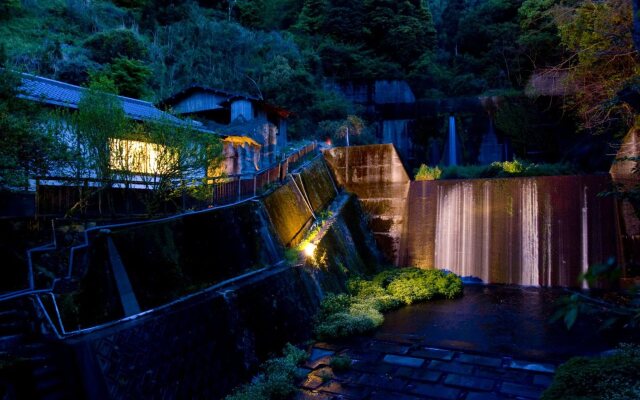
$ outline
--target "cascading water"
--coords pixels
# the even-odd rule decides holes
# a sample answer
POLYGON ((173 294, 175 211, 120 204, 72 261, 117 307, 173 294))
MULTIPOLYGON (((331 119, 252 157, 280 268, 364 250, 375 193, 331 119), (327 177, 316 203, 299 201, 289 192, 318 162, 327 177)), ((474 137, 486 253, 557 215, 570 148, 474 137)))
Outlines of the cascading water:
POLYGON ((409 204, 403 243, 401 265, 450 270, 462 276, 489 283, 504 283, 535 286, 540 285, 576 286, 578 276, 587 270, 589 263, 604 261, 616 253, 615 222, 611 200, 597 197, 597 193, 606 189, 608 182, 606 177, 597 176, 587 177, 564 176, 560 177, 517 178, 505 179, 413 182, 408 199, 409 204))
MULTIPOLYGON (((582 234, 581 238, 582 262, 582 273, 585 274, 588 272, 589 266, 589 259, 588 255, 589 243, 588 218, 588 203, 587 194, 588 188, 585 186, 583 189, 582 205, 581 210, 581 230, 582 234)), ((583 288, 588 288, 587 280, 583 280, 583 288)))
POLYGON ((449 165, 453 166, 457 165, 457 155, 456 136, 456 132, 455 117, 450 115, 449 120, 449 134, 448 138, 449 144, 449 165))
POLYGON ((520 283, 524 285, 539 285, 539 272, 538 268, 539 262, 539 247, 538 212, 538 194, 537 185, 534 180, 528 179, 523 183, 520 193, 520 211, 521 243, 520 261, 521 273, 520 283))

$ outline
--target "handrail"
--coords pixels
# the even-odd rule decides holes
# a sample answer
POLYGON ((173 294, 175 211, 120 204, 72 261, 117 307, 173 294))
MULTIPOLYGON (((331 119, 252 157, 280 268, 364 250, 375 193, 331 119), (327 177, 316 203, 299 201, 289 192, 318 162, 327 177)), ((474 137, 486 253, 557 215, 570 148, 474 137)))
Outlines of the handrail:
MULTIPOLYGON (((170 216, 153 220, 136 221, 91 227, 84 231, 82 237, 82 243, 70 248, 69 265, 65 276, 61 278, 55 278, 49 288, 41 289, 36 289, 35 284, 32 254, 38 252, 51 251, 57 249, 57 244, 54 227, 52 225, 53 237, 51 242, 43 245, 32 248, 27 251, 28 276, 29 284, 27 288, 0 295, 0 303, 22 297, 35 296, 38 305, 42 310, 48 323, 57 337, 61 338, 89 332, 127 320, 134 319, 191 298, 199 294, 209 292, 226 285, 251 276, 270 268, 281 265, 282 261, 272 266, 249 272, 244 274, 224 281, 192 294, 182 297, 171 302, 135 315, 93 327, 67 332, 65 329, 53 290, 58 282, 62 279, 73 277, 75 253, 87 247, 90 242, 89 234, 104 229, 113 229, 147 224, 164 222, 180 218, 186 215, 202 214, 238 205, 249 201, 253 201, 257 198, 254 184, 254 195, 229 204, 218 205, 202 210, 184 212, 170 216), (61 333, 51 319, 51 318, 40 298, 40 294, 49 294, 60 325, 61 333)), ((261 174, 268 174, 276 165, 281 166, 289 163, 291 158, 298 157, 293 162, 297 162, 316 149, 318 145, 314 142, 305 146, 278 163, 255 174, 254 178, 261 174)), ((314 161, 317 157, 313 157, 290 171, 287 164, 286 175, 297 173, 301 169, 309 163, 314 161)))
MULTIPOLYGON (((293 151, 280 160, 258 171, 243 174, 225 175, 210 177, 193 177, 189 179, 176 179, 182 189, 206 185, 210 190, 210 198, 197 200, 196 208, 199 208, 205 204, 209 206, 241 199, 242 197, 255 196, 264 190, 265 186, 282 179, 288 174, 290 167, 294 167, 308 155, 317 150, 318 144, 314 141, 293 151), (253 184, 247 183, 253 180, 253 184)), ((64 203, 71 202, 66 206, 56 205, 56 201, 47 201, 45 195, 53 187, 91 187, 106 186, 118 190, 124 189, 135 190, 153 189, 158 183, 157 179, 147 177, 133 176, 129 180, 115 179, 101 179, 93 177, 82 177, 39 176, 35 178, 36 184, 36 214, 42 216, 48 215, 52 216, 64 213, 71 204, 77 201, 74 194, 69 198, 71 192, 51 192, 54 197, 61 197, 57 200, 64 203)), ((117 215, 140 215, 140 212, 134 213, 127 208, 120 211, 110 210, 117 215)), ((184 203, 186 192, 182 191, 183 201, 182 208, 187 208, 184 203)), ((126 197, 125 201, 128 205, 131 200, 126 197)), ((99 210, 98 215, 103 214, 99 210)))

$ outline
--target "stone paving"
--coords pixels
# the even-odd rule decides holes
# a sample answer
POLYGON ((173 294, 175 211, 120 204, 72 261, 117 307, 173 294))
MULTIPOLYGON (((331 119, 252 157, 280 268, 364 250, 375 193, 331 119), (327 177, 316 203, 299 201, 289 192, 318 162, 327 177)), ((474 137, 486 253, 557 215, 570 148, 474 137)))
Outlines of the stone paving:
POLYGON ((300 382, 301 391, 297 399, 396 399, 400 400, 423 399, 467 400, 518 399, 537 399, 551 382, 556 365, 502 356, 498 356, 466 351, 452 350, 425 346, 421 337, 412 335, 396 335, 384 337, 361 338, 344 344, 317 343, 312 346, 310 359, 300 372, 307 377, 300 382), (330 365, 331 359, 337 355, 348 355, 352 360, 351 369, 342 372, 334 371, 330 365))

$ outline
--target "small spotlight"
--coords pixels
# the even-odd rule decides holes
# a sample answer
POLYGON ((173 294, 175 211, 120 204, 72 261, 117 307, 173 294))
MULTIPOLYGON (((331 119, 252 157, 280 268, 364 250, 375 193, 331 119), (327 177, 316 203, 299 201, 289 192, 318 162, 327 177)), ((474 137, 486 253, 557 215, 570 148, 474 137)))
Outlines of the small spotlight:
POLYGON ((303 249, 304 254, 307 258, 311 258, 313 257, 317 246, 316 245, 312 243, 309 243, 305 245, 303 249))

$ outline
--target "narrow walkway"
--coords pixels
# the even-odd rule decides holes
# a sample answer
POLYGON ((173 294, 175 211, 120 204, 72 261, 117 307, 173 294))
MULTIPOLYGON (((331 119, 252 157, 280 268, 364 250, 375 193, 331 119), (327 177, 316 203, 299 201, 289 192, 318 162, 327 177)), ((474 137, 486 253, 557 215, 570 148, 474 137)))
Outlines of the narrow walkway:
POLYGON ((334 345, 326 343, 318 343, 313 347, 311 359, 305 367, 309 369, 307 377, 301 385, 303 389, 298 399, 391 399, 408 400, 412 399, 481 400, 504 399, 537 399, 551 382, 555 368, 554 364, 467 352, 455 351, 424 346, 420 344, 420 338, 408 336, 396 336, 385 341, 371 339, 349 345, 334 345), (347 354, 352 360, 351 370, 342 373, 334 371, 328 365, 335 354, 347 354))

